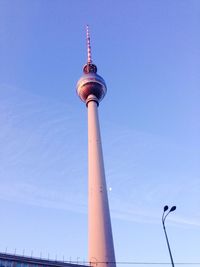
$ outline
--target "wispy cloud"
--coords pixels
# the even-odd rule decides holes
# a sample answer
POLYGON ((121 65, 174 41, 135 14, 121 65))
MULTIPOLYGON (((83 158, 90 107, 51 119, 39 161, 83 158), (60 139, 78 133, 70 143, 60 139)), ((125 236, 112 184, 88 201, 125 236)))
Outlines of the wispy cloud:
POLYGON ((73 192, 67 192, 67 194, 64 192, 60 192, 56 190, 51 189, 51 190, 38 187, 32 184, 22 183, 11 184, 5 184, 0 186, 0 199, 5 200, 12 201, 16 203, 19 203, 27 205, 32 205, 46 208, 57 209, 72 211, 84 213, 86 212, 86 203, 84 198, 82 198, 80 194, 77 194, 75 199, 73 192))
MULTIPOLYGON (((72 107, 63 105, 54 101, 47 101, 41 97, 22 90, 4 85, 0 87, 0 122, 1 126, 0 139, 1 150, 0 155, 1 164, 0 173, 0 198, 6 200, 56 209, 72 210, 76 212, 87 212, 87 130, 83 122, 79 120, 72 107), (85 134, 83 139, 80 131, 85 134), (20 99, 26 99, 26 103, 20 99)), ((199 226, 196 210, 198 210, 200 181, 196 174, 195 163, 187 157, 193 152, 164 137, 139 131, 129 128, 122 127, 112 122, 103 132, 107 131, 103 138, 104 152, 108 187, 110 186, 114 189, 109 193, 112 214, 115 218, 147 223, 156 223, 163 205, 172 202, 183 207, 187 210, 188 205, 192 205, 190 213, 182 218, 175 217, 176 223, 199 226), (185 196, 190 195, 189 201, 185 196)))

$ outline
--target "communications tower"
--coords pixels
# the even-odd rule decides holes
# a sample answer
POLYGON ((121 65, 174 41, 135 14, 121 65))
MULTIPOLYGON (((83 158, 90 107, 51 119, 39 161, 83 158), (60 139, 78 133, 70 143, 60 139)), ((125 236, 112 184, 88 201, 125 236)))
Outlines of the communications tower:
POLYGON ((92 266, 105 267, 116 267, 111 224, 107 191, 104 167, 103 156, 98 115, 98 105, 105 95, 107 90, 105 82, 103 78, 97 74, 97 68, 95 64, 93 64, 91 56, 91 50, 89 30, 87 25, 87 62, 83 68, 83 74, 77 84, 77 93, 82 101, 85 102, 88 110, 88 210, 88 228, 89 236, 88 241, 89 261, 92 266))

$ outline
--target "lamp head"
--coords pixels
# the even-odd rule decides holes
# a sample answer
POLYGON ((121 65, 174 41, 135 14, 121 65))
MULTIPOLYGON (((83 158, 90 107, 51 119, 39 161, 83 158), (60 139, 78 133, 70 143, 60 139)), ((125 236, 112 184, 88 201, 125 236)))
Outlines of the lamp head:
POLYGON ((164 207, 164 211, 165 213, 168 209, 168 206, 166 204, 164 207))
POLYGON ((172 212, 176 210, 176 206, 172 206, 170 210, 170 212, 172 212))

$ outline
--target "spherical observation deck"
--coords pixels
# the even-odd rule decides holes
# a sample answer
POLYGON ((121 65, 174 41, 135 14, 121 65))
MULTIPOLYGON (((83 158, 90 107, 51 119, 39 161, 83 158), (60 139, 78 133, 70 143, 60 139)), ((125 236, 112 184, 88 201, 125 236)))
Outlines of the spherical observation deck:
POLYGON ((84 67, 84 73, 81 77, 77 83, 77 93, 82 101, 87 103, 87 100, 90 95, 94 95, 97 99, 100 102, 103 98, 105 95, 107 90, 105 82, 103 78, 96 73, 97 70, 95 65, 91 64, 90 66, 86 65, 84 67))

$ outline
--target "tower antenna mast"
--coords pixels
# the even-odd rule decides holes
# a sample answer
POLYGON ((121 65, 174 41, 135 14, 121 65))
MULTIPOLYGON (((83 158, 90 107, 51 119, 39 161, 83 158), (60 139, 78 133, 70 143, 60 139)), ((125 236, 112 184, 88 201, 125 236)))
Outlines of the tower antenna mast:
POLYGON ((91 50, 90 36, 89 29, 89 25, 87 25, 86 28, 87 42, 87 63, 90 64, 92 63, 91 50))
POLYGON ((87 62, 84 66, 83 68, 83 72, 86 74, 91 73, 95 73, 97 72, 97 68, 95 64, 92 63, 91 48, 90 38, 89 27, 90 26, 86 25, 86 33, 87 49, 87 62))

